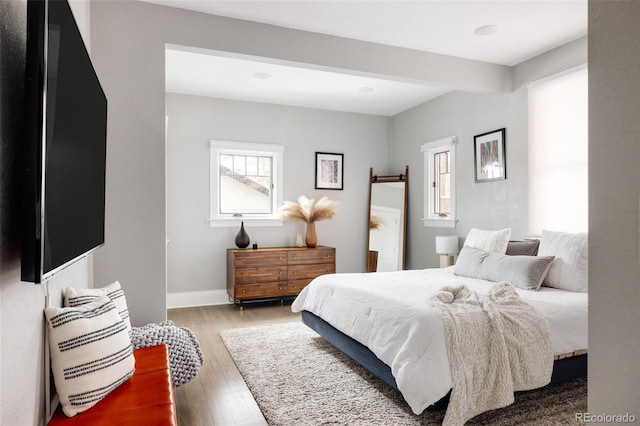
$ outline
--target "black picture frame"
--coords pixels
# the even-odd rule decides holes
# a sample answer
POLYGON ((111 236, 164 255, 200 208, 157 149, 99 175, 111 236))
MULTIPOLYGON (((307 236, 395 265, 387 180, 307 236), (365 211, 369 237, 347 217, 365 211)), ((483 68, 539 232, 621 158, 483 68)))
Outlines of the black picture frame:
POLYGON ((474 136, 474 150, 475 180, 477 183, 494 181, 506 179, 506 128, 502 128, 474 136))
POLYGON ((316 152, 315 155, 315 189, 344 190, 344 154, 338 153, 316 152))

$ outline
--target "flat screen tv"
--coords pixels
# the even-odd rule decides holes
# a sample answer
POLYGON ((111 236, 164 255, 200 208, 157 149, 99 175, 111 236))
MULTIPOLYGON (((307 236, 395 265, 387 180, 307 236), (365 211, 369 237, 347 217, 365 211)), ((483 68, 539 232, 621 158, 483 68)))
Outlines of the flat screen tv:
POLYGON ((104 244, 107 101, 67 0, 29 0, 27 11, 27 48, 25 84, 25 103, 26 139, 24 148, 22 233, 21 280, 40 283, 104 244))

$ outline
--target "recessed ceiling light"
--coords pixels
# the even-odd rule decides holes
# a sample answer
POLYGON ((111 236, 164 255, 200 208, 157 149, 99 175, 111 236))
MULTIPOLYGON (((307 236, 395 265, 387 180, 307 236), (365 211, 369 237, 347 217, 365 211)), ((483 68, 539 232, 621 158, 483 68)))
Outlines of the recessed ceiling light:
POLYGON ((253 74, 254 78, 263 80, 271 78, 271 74, 269 73, 263 72, 260 72, 253 74))
POLYGON ((368 86, 365 86, 358 88, 358 92, 359 91, 363 93, 369 93, 375 90, 374 89, 374 88, 368 86))
POLYGON ((498 28, 498 26, 497 25, 485 25, 487 26, 482 26, 475 29, 474 33, 477 35, 485 36, 495 34, 498 28))

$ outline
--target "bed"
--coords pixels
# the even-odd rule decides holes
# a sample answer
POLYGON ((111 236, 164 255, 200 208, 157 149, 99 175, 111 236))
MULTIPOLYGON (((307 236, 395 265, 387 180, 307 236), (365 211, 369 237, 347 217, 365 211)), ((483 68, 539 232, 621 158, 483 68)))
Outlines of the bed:
MULTIPOLYGON (((348 273, 325 275, 317 278, 301 292, 292 305, 292 310, 302 313, 302 321, 334 345, 391 386, 400 391, 413 412, 418 414, 429 407, 442 405, 452 389, 452 380, 445 340, 445 328, 442 317, 430 301, 433 294, 443 287, 452 284, 461 285, 478 292, 483 292, 505 273, 509 276, 510 262, 525 260, 520 256, 499 255, 500 262, 492 266, 490 280, 478 278, 473 275, 488 275, 476 268, 465 274, 465 268, 478 262, 474 257, 469 264, 468 253, 485 253, 480 265, 492 264, 488 259, 495 260, 493 252, 464 246, 456 265, 447 268, 374 273, 348 273)), ((554 357, 552 382, 559 382, 578 377, 586 377, 587 325, 588 295, 583 286, 587 275, 575 273, 586 260, 586 235, 543 232, 538 259, 551 252, 555 253, 542 273, 536 290, 515 288, 520 298, 543 316, 548 323, 550 340, 554 357), (569 280, 568 289, 564 284, 551 287, 559 276, 563 282, 569 280)), ((495 241, 481 248, 494 250, 495 241)))

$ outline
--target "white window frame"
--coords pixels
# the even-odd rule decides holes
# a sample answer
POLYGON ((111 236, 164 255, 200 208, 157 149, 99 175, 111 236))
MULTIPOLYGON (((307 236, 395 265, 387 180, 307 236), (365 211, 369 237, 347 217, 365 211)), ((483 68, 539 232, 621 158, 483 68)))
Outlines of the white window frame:
POLYGON ((424 210, 423 225, 426 227, 432 227, 455 228, 457 223, 456 208, 456 178, 455 167, 456 163, 455 158, 457 140, 455 136, 451 136, 437 140, 425 143, 421 147, 424 159, 424 210), (432 186, 436 180, 435 159, 435 155, 449 150, 450 168, 450 205, 451 213, 446 217, 442 217, 435 213, 435 191, 438 190, 432 186))
POLYGON ((275 144, 254 143, 214 140, 210 140, 210 216, 208 220, 211 227, 238 227, 242 221, 249 223, 253 226, 283 226, 283 220, 279 216, 278 212, 283 203, 283 190, 284 186, 283 169, 284 146, 275 144), (219 213, 220 199, 220 184, 219 180, 220 172, 220 164, 219 159, 221 154, 253 156, 267 156, 273 159, 272 169, 273 177, 272 214, 256 214, 239 216, 219 213))

